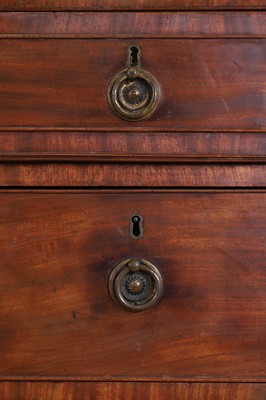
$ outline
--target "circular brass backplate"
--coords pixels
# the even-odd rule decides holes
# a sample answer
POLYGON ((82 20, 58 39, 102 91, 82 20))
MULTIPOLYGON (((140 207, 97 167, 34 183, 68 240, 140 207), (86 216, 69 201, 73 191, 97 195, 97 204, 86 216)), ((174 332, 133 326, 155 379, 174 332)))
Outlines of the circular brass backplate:
POLYGON ((151 263, 142 259, 127 259, 120 263, 112 272, 109 278, 109 293, 116 304, 129 311, 136 312, 143 311, 155 305, 160 299, 163 293, 163 283, 161 275, 158 269, 151 263))
POLYGON ((109 85, 107 95, 108 102, 113 112, 121 118, 130 121, 137 121, 149 118, 156 110, 160 101, 160 87, 156 79, 147 71, 142 68, 136 67, 131 67, 122 71, 113 78, 109 85))

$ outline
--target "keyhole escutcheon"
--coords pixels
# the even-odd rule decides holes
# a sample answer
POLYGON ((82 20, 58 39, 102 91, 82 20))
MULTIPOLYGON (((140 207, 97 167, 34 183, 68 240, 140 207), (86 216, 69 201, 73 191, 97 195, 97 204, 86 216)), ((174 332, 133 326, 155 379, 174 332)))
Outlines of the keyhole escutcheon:
POLYGON ((130 222, 130 234, 133 239, 139 239, 143 237, 143 217, 140 215, 136 214, 132 216, 130 222))
POLYGON ((141 50, 139 46, 137 45, 132 45, 128 47, 128 55, 127 66, 130 67, 140 67, 141 62, 140 60, 141 50))

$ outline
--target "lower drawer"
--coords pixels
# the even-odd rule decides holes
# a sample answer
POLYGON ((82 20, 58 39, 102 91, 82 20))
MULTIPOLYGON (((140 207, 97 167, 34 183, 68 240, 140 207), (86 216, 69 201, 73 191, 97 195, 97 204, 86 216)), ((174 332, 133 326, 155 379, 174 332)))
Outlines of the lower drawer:
MULTIPOLYGON (((210 191, 134 192, 38 191, 13 192, 1 191, 0 196, 0 250, 1 254, 0 307, 0 351, 1 355, 0 380, 40 379, 67 380, 111 380, 223 382, 263 382, 265 378, 265 297, 265 258, 266 196, 260 191, 210 191), (159 303, 145 311, 132 313, 118 306, 109 296, 108 283, 111 271, 122 261, 130 258, 147 260, 157 267, 163 278, 164 294, 159 303), (132 226, 132 215, 144 218, 138 233, 132 226)), ((255 395, 247 396, 239 388, 241 395, 229 399, 256 399, 255 395)), ((258 400, 264 396, 259 388, 258 400)))

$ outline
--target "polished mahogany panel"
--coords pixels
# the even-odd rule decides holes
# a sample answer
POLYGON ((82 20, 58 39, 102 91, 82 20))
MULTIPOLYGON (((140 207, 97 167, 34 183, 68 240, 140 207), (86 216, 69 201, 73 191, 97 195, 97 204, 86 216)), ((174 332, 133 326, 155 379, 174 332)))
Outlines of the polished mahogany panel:
POLYGON ((1 329, 0 335, 1 355, 0 375, 2 380, 24 377, 35 379, 56 377, 62 379, 121 379, 176 380, 212 380, 246 382, 263 381, 265 358, 265 235, 266 194, 253 192, 218 192, 132 193, 58 192, 27 193, 2 191, 0 198, 0 248, 1 256, 0 307, 1 329), (163 274, 165 292, 162 301, 151 310, 136 314, 119 309, 110 298, 107 287, 108 277, 113 268, 125 258, 143 258, 153 263, 163 274), (130 220, 135 213, 143 216, 143 239, 133 240, 130 234, 130 220))
POLYGON ((41 163, 36 160, 15 162, 5 162, 0 164, 0 186, 25 187, 29 186, 42 187, 89 187, 93 188, 128 187, 152 187, 221 187, 236 188, 240 187, 255 188, 266 187, 266 168, 265 163, 255 165, 251 163, 224 163, 215 161, 215 165, 188 160, 181 163, 176 160, 154 162, 147 157, 140 165, 140 156, 131 158, 111 159, 106 158, 90 160, 81 158, 76 162, 65 162, 59 158, 55 161, 49 162, 49 157, 41 163))
POLYGON ((187 383, 181 384, 157 383, 96 383, 74 382, 63 382, 57 383, 53 382, 0 382, 1 400, 6 400, 22 398, 29 400, 75 400, 79 399, 86 400, 110 400, 111 397, 117 400, 135 400, 136 398, 154 400, 172 400, 177 398, 180 400, 197 400, 201 399, 216 400, 220 399, 227 400, 265 400, 266 390, 266 385, 250 384, 191 384, 187 383))
POLYGON ((105 129, 111 126, 113 130, 134 129, 144 127, 150 129, 186 131, 265 131, 266 121, 265 111, 266 103, 265 97, 266 89, 265 77, 266 69, 266 41, 250 39, 210 40, 103 40, 66 40, 62 39, 46 40, 35 39, 31 40, 0 40, 0 128, 20 128, 41 127, 50 129, 54 127, 68 128, 105 129), (124 67, 127 47, 132 41, 140 45, 142 49, 143 66, 156 77, 161 86, 163 100, 158 110, 150 120, 142 122, 126 122, 114 116, 107 103, 106 96, 109 80, 124 67))
POLYGON ((46 37, 52 38, 56 37, 95 38, 121 38, 125 37, 150 38, 202 38, 226 38, 235 37, 240 38, 245 37, 266 38, 266 16, 265 12, 216 12, 165 12, 159 12, 136 12, 103 12, 99 13, 91 12, 62 12, 58 13, 24 12, 16 13, 0 12, 0 38, 13 37, 21 38, 25 37, 30 38, 46 37))
POLYGON ((266 162, 266 133, 252 132, 230 132, 226 133, 218 132, 207 133, 203 132, 151 132, 147 129, 143 131, 132 131, 114 132, 111 128, 105 132, 69 131, 48 131, 32 130, 12 131, 8 130, 0 132, 0 148, 1 162, 28 161, 42 162, 47 161, 84 161, 91 162, 92 160, 100 162, 156 162, 198 162, 211 163, 232 162, 239 163, 244 162, 255 163, 266 162))

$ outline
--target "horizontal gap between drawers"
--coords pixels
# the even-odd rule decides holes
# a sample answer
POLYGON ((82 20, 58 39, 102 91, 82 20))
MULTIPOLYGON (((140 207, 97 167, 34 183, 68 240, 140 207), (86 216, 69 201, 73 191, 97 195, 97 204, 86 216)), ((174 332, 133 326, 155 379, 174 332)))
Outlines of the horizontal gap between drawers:
POLYGON ((105 153, 87 154, 65 154, 39 153, 35 152, 27 153, 10 153, 6 152, 0 155, 0 163, 66 163, 101 163, 114 164, 118 163, 127 164, 148 164, 152 163, 159 164, 200 163, 217 163, 221 164, 228 163, 233 163, 242 164, 251 163, 262 164, 266 162, 266 155, 251 155, 217 154, 212 155, 190 154, 186 155, 172 154, 120 154, 105 153))
POLYGON ((45 377, 35 376, 0 376, 0 381, 35 381, 39 382, 48 381, 65 381, 72 382, 70 381, 89 382, 160 382, 164 383, 167 382, 171 382, 180 383, 185 382, 212 383, 266 383, 266 378, 262 377, 252 378, 243 377, 245 378, 234 378, 230 377, 226 378, 215 377, 211 378, 201 377, 172 377, 174 378, 164 377, 160 378, 156 377, 138 377, 140 378, 132 377, 105 377, 99 376, 95 377, 63 376, 49 376, 45 377))
POLYGON ((163 7, 155 9, 150 8, 150 9, 137 8, 132 9, 120 8, 115 8, 110 9, 106 8, 98 9, 92 9, 84 7, 66 8, 63 7, 59 8, 47 8, 43 7, 35 8, 23 8, 23 4, 18 7, 5 7, 0 8, 0 13, 8 12, 17 13, 21 12, 26 13, 39 12, 43 13, 58 12, 56 13, 64 12, 71 13, 75 12, 77 13, 81 12, 100 13, 115 13, 119 12, 124 13, 133 13, 137 12, 148 13, 175 12, 196 13, 201 11, 209 13, 218 12, 249 12, 253 13, 260 12, 266 10, 266 5, 258 6, 242 7, 241 6, 235 7, 222 7, 217 6, 209 7, 198 7, 194 6, 190 8, 163 8, 163 7))
POLYGON ((103 35, 80 35, 76 34, 72 35, 33 35, 28 35, 24 34, 20 35, 14 34, 0 34, 0 40, 5 39, 16 39, 31 40, 40 39, 51 40, 55 39, 82 40, 95 39, 99 40, 114 39, 141 39, 158 40, 156 39, 164 40, 177 39, 200 40, 208 40, 221 39, 225 40, 236 39, 240 40, 243 39, 247 40, 248 39, 266 39, 266 34, 260 35, 244 35, 229 35, 219 34, 211 36, 210 34, 202 35, 166 35, 154 35, 150 34, 142 35, 103 35))
POLYGON ((43 133, 49 132, 76 133, 121 133, 126 132, 130 133, 134 132, 139 133, 190 133, 192 132, 196 134, 199 133, 208 133, 212 134, 223 133, 227 133, 231 134, 238 133, 256 133, 265 134, 266 132, 265 128, 263 129, 233 129, 235 130, 229 129, 199 129, 195 130, 183 128, 159 127, 158 128, 154 127, 145 126, 117 127, 93 127, 92 129, 88 129, 88 127, 55 127, 49 126, 45 127, 31 126, 26 127, 10 126, 6 127, 0 126, 0 133, 19 132, 26 133, 34 132, 43 133))
POLYGON ((40 186, 36 187, 32 186, 10 186, 8 187, 0 186, 0 193, 19 193, 23 192, 30 193, 45 193, 49 194, 60 193, 87 194, 92 193, 106 194, 117 193, 158 193, 162 194, 167 193, 171 194, 188 193, 188 194, 193 193, 197 194, 214 193, 212 194, 221 193, 227 194, 238 193, 266 193, 266 187, 237 187, 233 188, 225 187, 197 187, 199 188, 191 187, 182 188, 178 187, 144 187, 115 187, 83 187, 63 186, 59 188, 50 186, 40 186))

